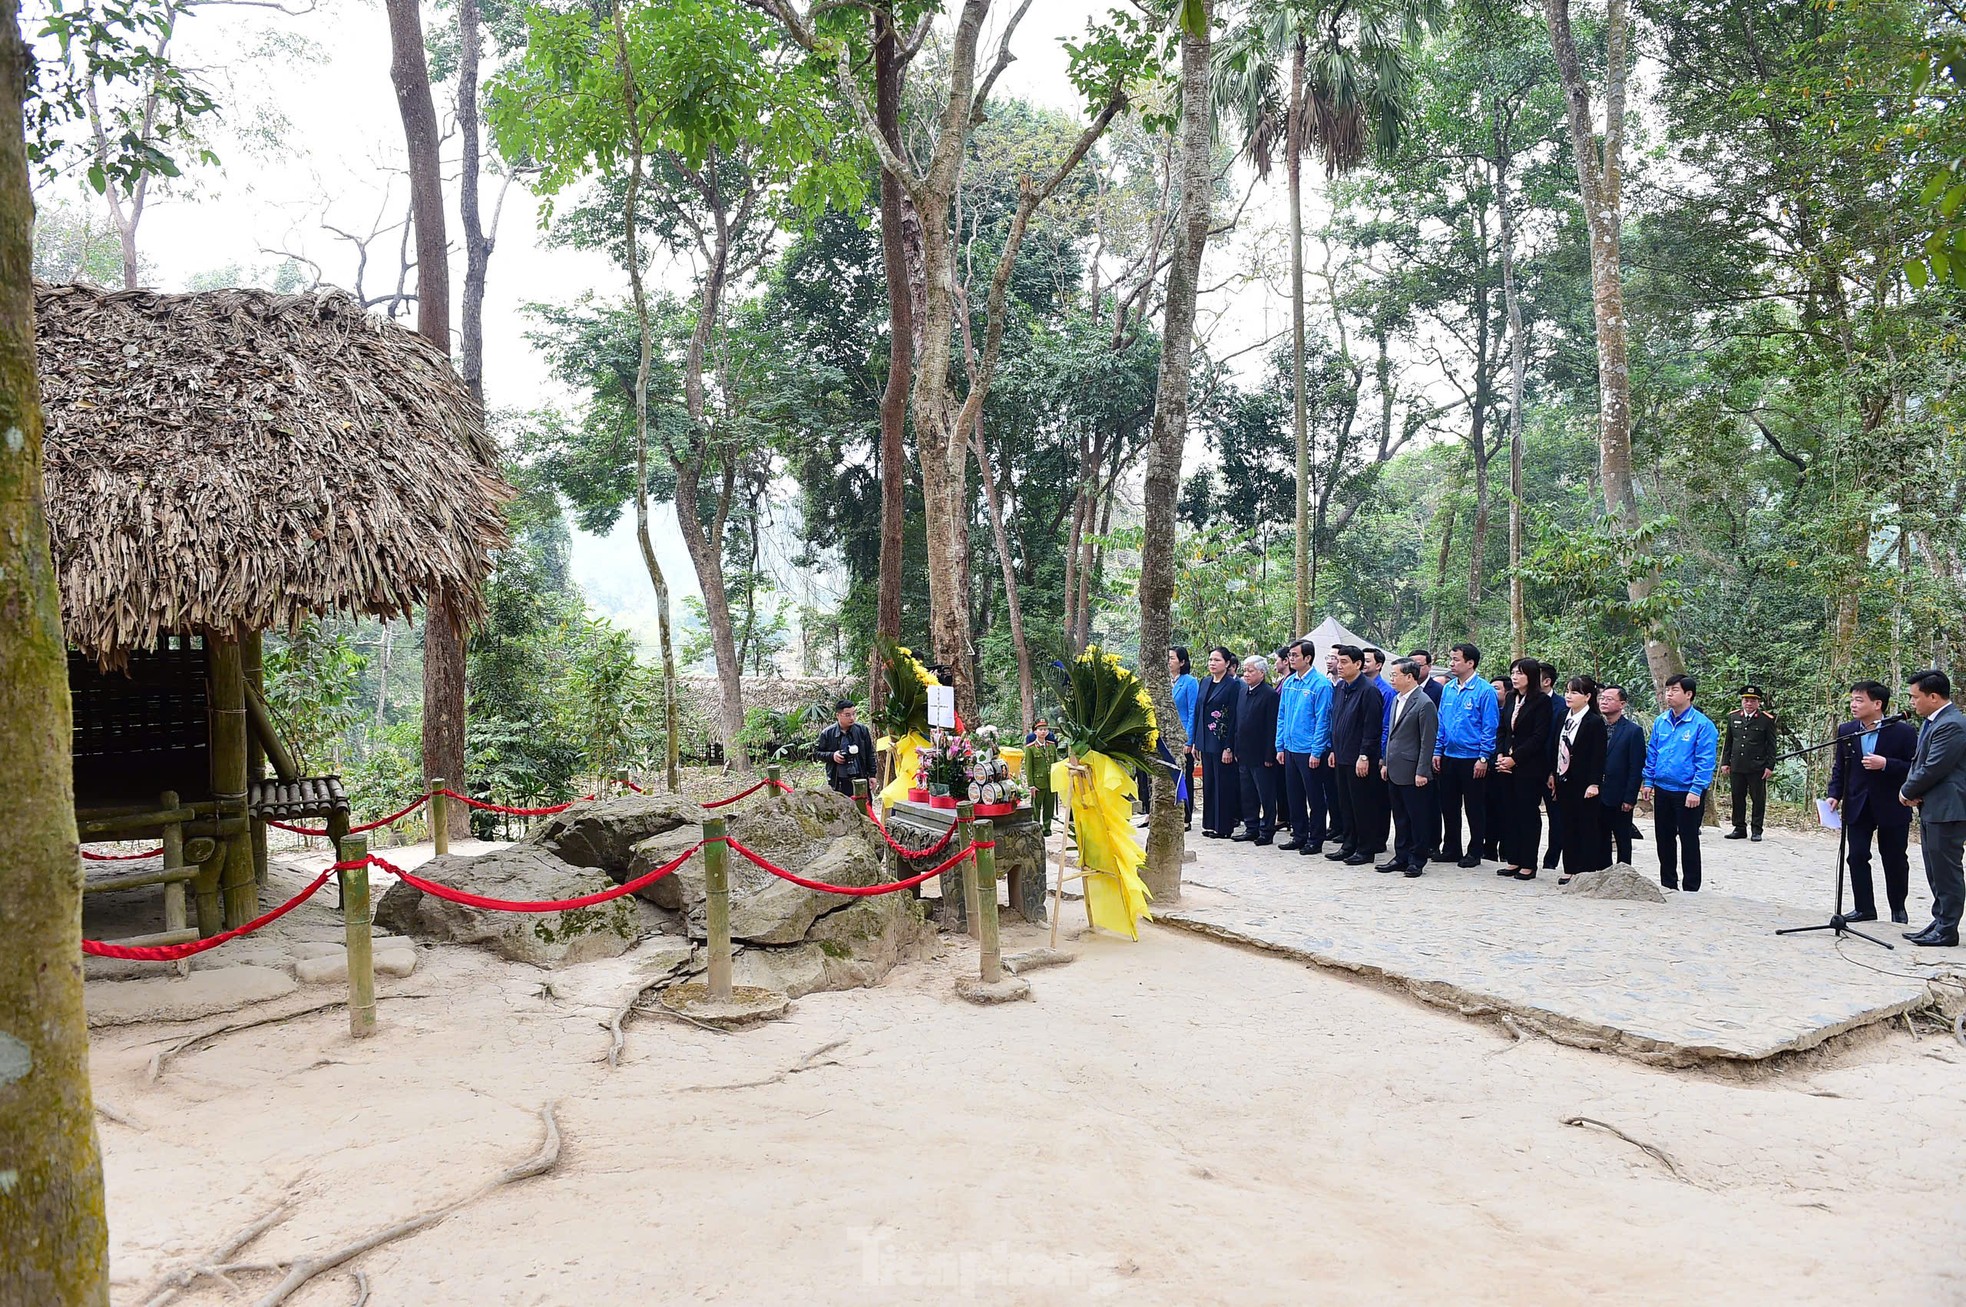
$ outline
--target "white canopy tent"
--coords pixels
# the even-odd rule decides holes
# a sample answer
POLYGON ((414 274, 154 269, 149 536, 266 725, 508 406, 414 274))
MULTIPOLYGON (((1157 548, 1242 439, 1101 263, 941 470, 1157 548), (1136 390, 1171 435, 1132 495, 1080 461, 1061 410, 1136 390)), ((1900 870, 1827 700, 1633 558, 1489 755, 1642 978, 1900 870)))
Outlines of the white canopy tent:
POLYGON ((1351 631, 1334 618, 1328 616, 1307 635, 1312 641, 1321 660, 1334 644, 1349 644, 1364 648, 1374 643, 1351 631))

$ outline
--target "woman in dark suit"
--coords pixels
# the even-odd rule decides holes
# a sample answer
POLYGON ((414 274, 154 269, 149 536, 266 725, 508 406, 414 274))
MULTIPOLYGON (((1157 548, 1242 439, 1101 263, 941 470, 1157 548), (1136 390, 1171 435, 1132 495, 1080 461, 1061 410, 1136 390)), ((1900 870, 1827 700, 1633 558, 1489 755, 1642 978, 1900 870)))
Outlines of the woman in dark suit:
POLYGON ((1210 838, 1226 838, 1232 835, 1240 820, 1240 778, 1234 763, 1224 763, 1222 753, 1233 750, 1237 725, 1237 710, 1244 688, 1237 672, 1240 663, 1228 649, 1219 646, 1212 649, 1207 660, 1208 676, 1202 680, 1196 712, 1199 727, 1197 741, 1203 768, 1203 834, 1210 838))
POLYGON ((1540 661, 1525 657, 1516 660, 1510 667, 1511 695, 1502 708, 1497 750, 1497 769, 1505 792, 1501 858, 1505 865, 1496 874, 1523 880, 1534 880, 1541 834, 1540 809, 1549 770, 1548 740, 1553 721, 1550 699, 1542 690, 1540 661))
POLYGON ((1597 685, 1590 677, 1580 676, 1568 680, 1565 698, 1567 712, 1555 728, 1557 743, 1555 771, 1549 783, 1561 818, 1562 872, 1558 884, 1566 884, 1577 875, 1600 870, 1600 824, 1604 815, 1599 798, 1604 777, 1608 737, 1607 727, 1597 708, 1597 685))

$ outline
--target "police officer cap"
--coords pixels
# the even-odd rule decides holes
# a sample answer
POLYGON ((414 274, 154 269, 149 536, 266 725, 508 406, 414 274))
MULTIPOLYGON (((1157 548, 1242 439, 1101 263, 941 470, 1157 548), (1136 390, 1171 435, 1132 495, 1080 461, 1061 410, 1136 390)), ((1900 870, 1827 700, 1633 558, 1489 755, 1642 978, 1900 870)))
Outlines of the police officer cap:
POLYGON ((1763 699, 1762 691, 1758 686, 1750 684, 1741 687, 1737 692, 1737 697, 1763 699))

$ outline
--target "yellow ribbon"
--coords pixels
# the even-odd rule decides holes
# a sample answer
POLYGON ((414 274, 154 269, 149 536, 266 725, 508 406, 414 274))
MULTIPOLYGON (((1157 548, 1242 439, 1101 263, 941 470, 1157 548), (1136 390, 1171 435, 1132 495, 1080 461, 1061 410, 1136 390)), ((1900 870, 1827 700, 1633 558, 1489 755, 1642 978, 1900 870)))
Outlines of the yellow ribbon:
POLYGON ((927 746, 928 741, 918 733, 911 731, 896 741, 884 735, 877 744, 877 750, 892 750, 895 770, 891 781, 881 792, 881 802, 884 810, 893 808, 894 804, 906 798, 909 790, 915 787, 919 750, 927 746))
POLYGON ((1145 862, 1145 852, 1133 838, 1131 804, 1137 790, 1130 770, 1106 755, 1090 750, 1078 759, 1085 774, 1074 778, 1070 759, 1059 761, 1051 770, 1053 792, 1070 794, 1073 824, 1089 913, 1095 926, 1138 939, 1137 921, 1153 919, 1147 905, 1152 895, 1136 871, 1145 862))

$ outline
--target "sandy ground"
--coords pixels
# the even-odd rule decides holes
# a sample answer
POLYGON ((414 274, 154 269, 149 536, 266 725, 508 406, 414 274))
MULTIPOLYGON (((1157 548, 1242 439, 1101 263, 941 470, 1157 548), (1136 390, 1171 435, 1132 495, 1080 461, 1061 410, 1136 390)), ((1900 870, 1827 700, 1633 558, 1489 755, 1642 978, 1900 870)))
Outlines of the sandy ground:
MULTIPOLYGON (((428 949, 416 975, 383 983, 379 1036, 356 1043, 336 1010, 232 1034, 176 1056, 153 1084, 145 1068, 156 1047, 243 1016, 97 1030, 93 1066, 98 1099, 128 1123, 103 1120, 118 1307, 284 1201, 291 1212, 237 1259, 275 1262, 319 1252, 468 1193, 539 1146, 541 1105, 554 1102, 565 1140, 559 1165, 314 1282, 294 1303, 350 1304, 363 1271, 375 1306, 453 1304, 1082 1302, 1110 1298, 1157 1303, 1966 1303, 1959 1239, 1966 1228, 1966 1051, 1949 1037, 1878 1029, 1756 1075, 1674 1072, 1510 1036, 1343 976, 1172 930, 1148 928, 1141 941, 1080 939, 1076 965, 1031 974, 1037 1001, 984 1010, 953 998, 951 980, 975 967, 966 941, 897 972, 878 990, 808 996, 786 1021, 731 1036, 649 1017, 631 1024, 622 1064, 609 1069, 600 1009, 539 994, 546 974, 459 948, 428 949), (1593 1117, 1667 1153, 1679 1173, 1611 1133, 1562 1123, 1593 1117)), ((244 1272, 233 1290, 208 1279, 179 1302, 253 1303, 274 1277, 244 1272)), ((1803 897, 1818 848, 1802 835, 1781 837, 1784 876, 1803 897)), ((242 1016, 306 1007, 337 995, 307 988, 242 1016)), ((1007 929, 1007 950, 1042 939, 1021 925, 1007 929)))

